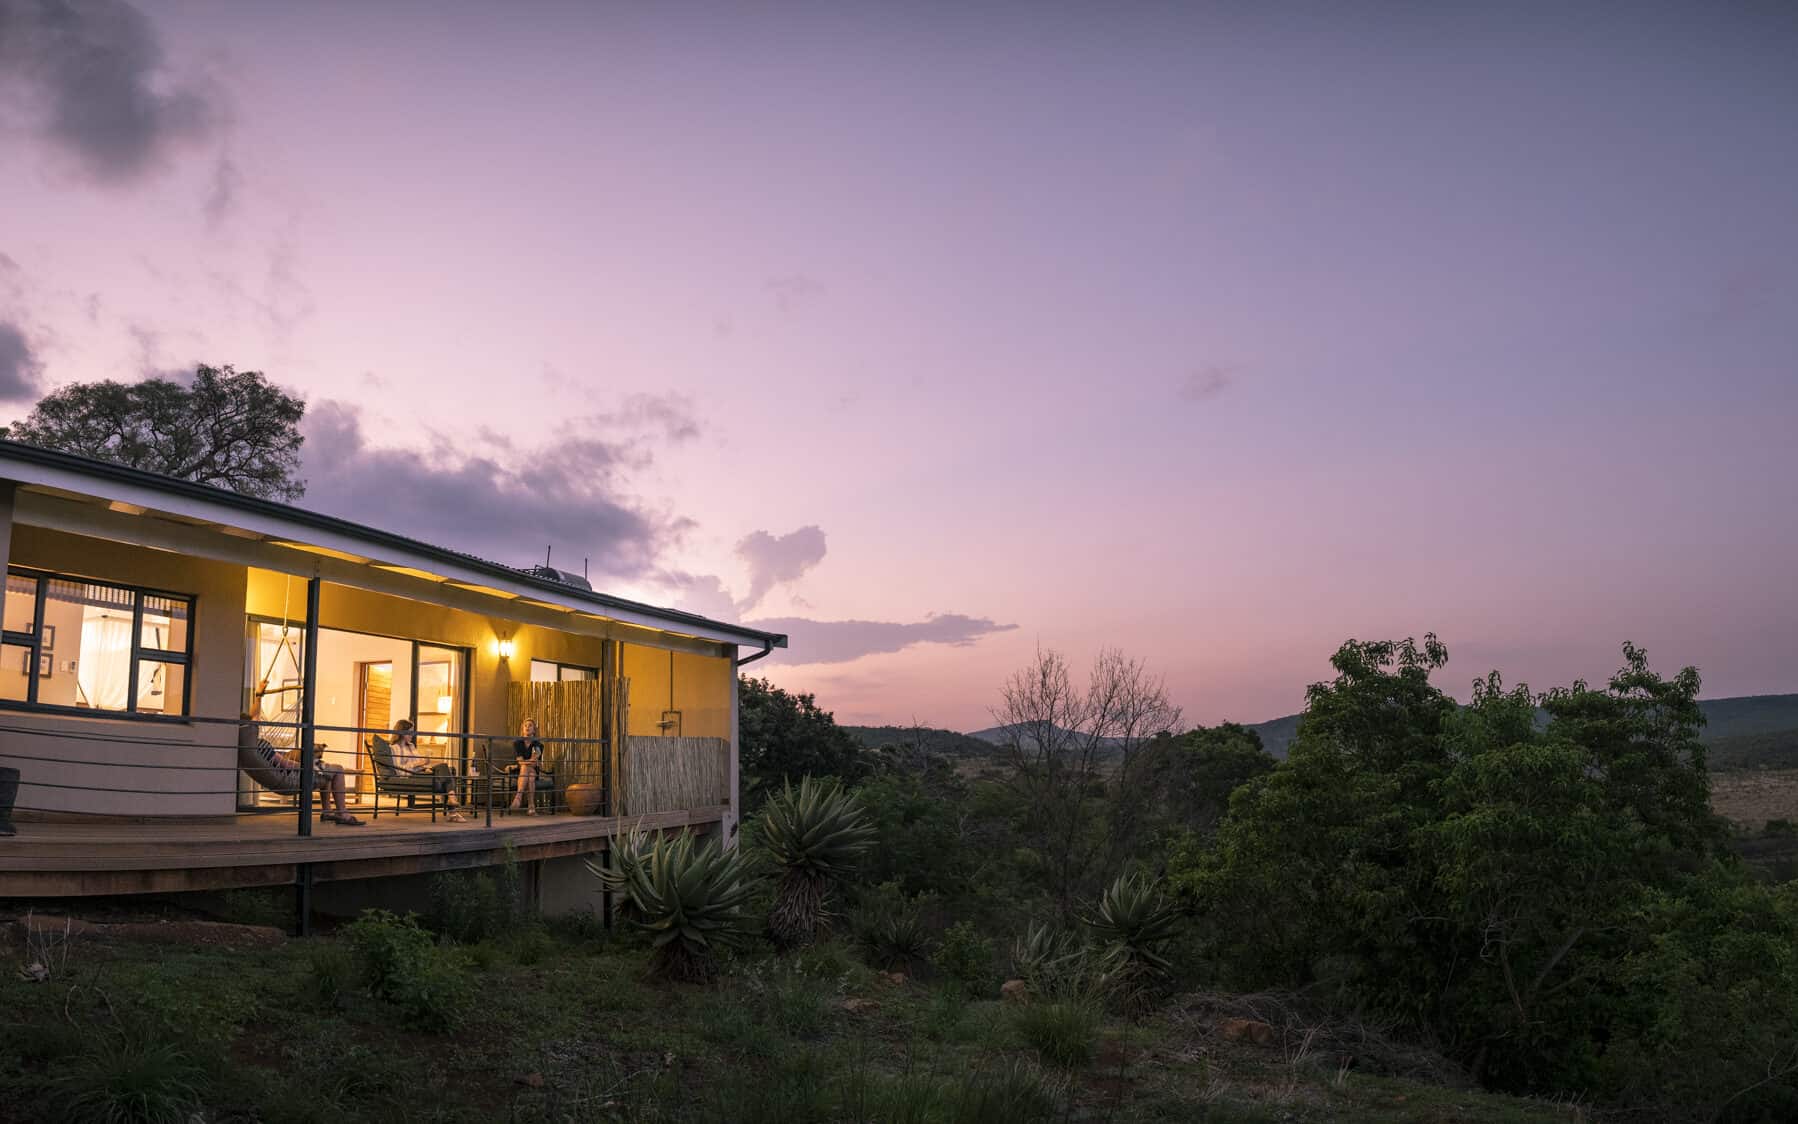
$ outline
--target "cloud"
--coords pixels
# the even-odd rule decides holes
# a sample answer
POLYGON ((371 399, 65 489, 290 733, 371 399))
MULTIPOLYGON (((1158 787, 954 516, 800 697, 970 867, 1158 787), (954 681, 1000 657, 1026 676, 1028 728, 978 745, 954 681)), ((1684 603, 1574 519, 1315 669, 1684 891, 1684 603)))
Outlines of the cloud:
POLYGON ((21 401, 36 399, 41 391, 42 364, 35 354, 24 334, 16 325, 0 320, 0 401, 21 401))
POLYGON ((178 79, 165 71, 163 47, 153 25, 139 10, 121 0, 0 0, 0 78, 10 79, 4 92, 34 123, 43 138, 70 158, 94 182, 120 184, 137 180, 162 165, 175 150, 206 139, 216 131, 226 115, 219 91, 195 78, 178 79))
POLYGON ((304 467, 307 475, 305 506, 519 567, 540 563, 546 545, 554 545, 554 562, 568 570, 586 556, 596 576, 636 577, 649 571, 659 553, 686 529, 686 523, 652 516, 624 492, 624 473, 643 464, 647 455, 629 438, 612 441, 593 438, 588 420, 573 422, 523 448, 493 431, 480 434, 471 454, 461 442, 426 451, 379 447, 369 444, 358 408, 328 399, 310 406, 305 423, 304 467))
POLYGON ((807 525, 778 538, 761 529, 753 532, 738 543, 735 552, 746 564, 750 577, 750 592, 738 603, 737 610, 745 612, 757 605, 778 584, 795 581, 824 558, 826 551, 825 533, 817 525, 807 525))
POLYGON ((697 575, 677 572, 657 575, 656 582, 673 590, 673 607, 714 620, 730 622, 738 619, 737 602, 716 575, 697 575))
POLYGON ((1182 381, 1178 393, 1183 400, 1194 402, 1216 398, 1227 390, 1236 380, 1235 369, 1212 365, 1190 372, 1182 381))
POLYGON ((859 620, 824 621, 801 618, 771 618, 744 622, 754 628, 789 635, 789 650, 779 655, 783 662, 795 664, 820 664, 848 662, 868 655, 894 653, 914 645, 928 643, 967 647, 986 635, 1017 629, 1017 624, 999 624, 988 618, 948 613, 930 615, 924 621, 911 623, 859 620))
POLYGON ((215 166, 213 178, 202 210, 210 227, 217 228, 228 218, 234 206, 243 178, 234 160, 222 155, 215 166))
POLYGON ((773 296, 781 313, 792 312, 802 305, 822 295, 827 288, 823 283, 813 278, 800 274, 792 274, 767 280, 764 287, 773 296))
POLYGON ((619 410, 597 416, 595 421, 612 427, 634 430, 652 429, 659 431, 668 442, 677 443, 695 438, 700 434, 700 426, 694 414, 692 401, 686 396, 674 393, 655 395, 638 393, 628 396, 619 410))

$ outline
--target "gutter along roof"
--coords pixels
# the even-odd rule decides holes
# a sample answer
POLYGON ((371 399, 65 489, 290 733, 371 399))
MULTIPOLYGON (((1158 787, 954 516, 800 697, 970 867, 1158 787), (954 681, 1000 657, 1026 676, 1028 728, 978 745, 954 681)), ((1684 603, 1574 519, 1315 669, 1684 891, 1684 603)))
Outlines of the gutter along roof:
MULTIPOLYGON (((294 545, 333 551, 327 543, 306 543, 298 532, 312 532, 349 544, 372 548, 367 561, 388 565, 422 562, 472 573, 475 578, 516 588, 509 596, 555 599, 578 611, 608 610, 651 620, 672 630, 684 629, 713 634, 724 641, 786 648, 787 636, 587 590, 458 551, 317 512, 109 462, 0 439, 0 479, 12 479, 21 484, 79 492, 78 484, 111 484, 132 492, 224 509, 256 517, 258 537, 278 543, 285 537, 295 540, 294 545)), ((79 494, 128 502, 125 497, 90 491, 79 494)), ((443 579, 468 584, 467 578, 450 577, 443 579)))

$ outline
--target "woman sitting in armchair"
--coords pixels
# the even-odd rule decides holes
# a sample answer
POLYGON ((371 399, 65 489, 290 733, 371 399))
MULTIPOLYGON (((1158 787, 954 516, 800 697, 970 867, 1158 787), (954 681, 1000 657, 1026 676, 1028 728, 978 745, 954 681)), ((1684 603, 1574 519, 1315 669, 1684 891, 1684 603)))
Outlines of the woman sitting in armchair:
POLYGON ((447 819, 451 822, 466 822, 466 818, 459 810, 460 801, 455 790, 455 772, 447 763, 430 761, 418 748, 416 730, 413 721, 402 719, 396 723, 391 748, 394 765, 402 771, 419 776, 432 776, 433 793, 447 797, 448 812, 447 819))

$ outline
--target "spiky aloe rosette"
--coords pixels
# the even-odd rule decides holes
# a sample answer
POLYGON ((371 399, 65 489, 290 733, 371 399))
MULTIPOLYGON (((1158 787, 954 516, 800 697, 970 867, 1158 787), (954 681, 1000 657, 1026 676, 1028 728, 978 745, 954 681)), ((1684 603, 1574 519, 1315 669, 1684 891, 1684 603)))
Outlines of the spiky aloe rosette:
POLYGON ((828 896, 833 885, 850 878, 857 863, 875 841, 875 831, 858 799, 842 790, 834 781, 821 781, 805 777, 796 789, 790 782, 768 803, 761 822, 761 837, 766 851, 781 873, 769 922, 770 935, 778 948, 789 949, 806 946, 815 940, 828 922, 828 896))
POLYGON ((1104 946, 1103 962, 1109 988, 1123 998, 1159 986, 1171 975, 1171 962, 1165 954, 1168 943, 1176 936, 1182 911, 1165 897, 1157 880, 1128 875, 1116 879, 1100 898, 1095 914, 1087 922, 1104 946))
POLYGON ((700 842, 691 834, 651 837, 635 830, 615 845, 610 869, 589 859, 585 864, 606 890, 624 895, 626 921, 651 934, 654 972, 681 981, 704 982, 716 976, 718 949, 742 943, 752 935, 752 925, 746 908, 756 891, 749 862, 740 850, 724 850, 715 837, 700 842))

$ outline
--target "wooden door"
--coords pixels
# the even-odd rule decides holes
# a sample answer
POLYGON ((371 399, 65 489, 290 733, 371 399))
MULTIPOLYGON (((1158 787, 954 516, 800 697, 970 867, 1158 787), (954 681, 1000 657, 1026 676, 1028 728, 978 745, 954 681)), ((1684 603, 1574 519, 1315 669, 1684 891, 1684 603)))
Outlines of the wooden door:
MULTIPOLYGON (((365 730, 390 731, 393 722, 392 711, 393 665, 392 661, 371 661, 356 663, 357 705, 357 726, 365 730)), ((355 734, 357 776, 354 790, 366 794, 373 792, 372 766, 365 746, 370 733, 355 734)))

